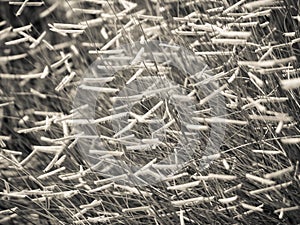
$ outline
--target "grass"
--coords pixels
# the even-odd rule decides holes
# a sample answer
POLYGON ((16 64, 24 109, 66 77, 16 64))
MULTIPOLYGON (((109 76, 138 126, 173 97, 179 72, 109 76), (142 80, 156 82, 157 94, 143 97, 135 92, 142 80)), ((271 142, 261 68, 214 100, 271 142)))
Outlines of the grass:
MULTIPOLYGON (((299 127, 299 31, 299 1, 289 0, 278 1, 272 0, 255 1, 239 0, 208 0, 194 1, 188 0, 104 1, 100 0, 66 1, 46 0, 42 2, 0 0, 0 185, 0 224, 232 224, 295 224, 299 223, 299 127), (114 51, 117 46, 144 40, 161 41, 170 45, 180 45, 192 51, 208 65, 212 81, 220 86, 218 94, 223 97, 226 105, 225 133, 219 154, 207 169, 203 169, 201 162, 203 147, 199 147, 188 163, 175 174, 158 183, 144 186, 131 186, 119 183, 120 177, 109 179, 92 166, 79 147, 70 119, 74 114, 73 105, 77 89, 86 75, 87 68, 99 57, 107 56, 120 57, 121 53, 114 51)), ((118 150, 122 159, 136 163, 143 160, 154 168, 153 157, 162 157, 181 136, 170 131, 165 143, 168 147, 156 149, 155 155, 152 151, 133 151, 109 139, 114 135, 111 121, 102 118, 110 115, 112 105, 110 92, 99 96, 96 115, 101 120, 96 129, 108 137, 105 150, 118 150)), ((114 75, 116 80, 108 83, 110 88, 125 85, 136 72, 136 77, 164 74, 183 84, 184 80, 175 68, 167 69, 160 63, 144 67, 125 70, 114 75)), ((197 122, 202 126, 190 124, 190 128, 201 130, 201 143, 209 143, 207 128, 211 129, 215 121, 211 117, 211 112, 205 101, 215 97, 201 94, 196 99, 197 122)), ((129 119, 135 120, 159 102, 154 98, 135 108, 129 119)), ((174 118, 170 130, 179 130, 180 116, 171 111, 169 117, 174 118)), ((131 128, 142 137, 151 131, 142 126, 131 128)), ((152 113, 156 116, 163 116, 167 110, 163 103, 160 109, 152 113)), ((192 89, 197 81, 190 81, 192 89)))

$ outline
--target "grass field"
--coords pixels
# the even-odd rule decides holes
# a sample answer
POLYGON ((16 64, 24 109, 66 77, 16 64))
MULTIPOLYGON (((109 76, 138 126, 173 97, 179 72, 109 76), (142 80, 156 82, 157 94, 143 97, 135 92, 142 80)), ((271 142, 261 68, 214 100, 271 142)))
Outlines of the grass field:
MULTIPOLYGON (((296 0, 56 0, 18 1, 0 0, 0 224, 221 224, 300 224, 299 168, 300 150, 299 114, 300 110, 299 45, 300 1, 296 0), (186 140, 184 149, 192 149, 193 153, 183 160, 183 165, 170 173, 161 180, 145 185, 127 184, 106 164, 112 158, 134 165, 143 164, 147 169, 134 171, 152 170, 152 175, 156 176, 158 166, 156 162, 175 152, 175 147, 182 140, 186 140), (201 61, 176 60, 188 70, 201 73, 202 64, 206 66, 207 77, 198 78, 161 62, 132 63, 145 52, 142 47, 132 53, 117 51, 122 46, 134 43, 147 43, 153 41, 165 44, 161 49, 173 49, 176 55, 179 48, 188 50, 201 61), (78 91, 86 78, 92 86, 99 85, 104 88, 97 87, 97 100, 89 118, 99 119, 94 124, 102 142, 101 149, 92 156, 85 153, 91 150, 91 141, 81 142, 83 138, 76 133, 79 127, 74 125, 79 107, 91 101, 87 94, 78 97, 78 91), (172 95, 175 104, 192 99, 187 105, 183 104, 181 113, 168 108, 169 101, 160 101, 156 94, 160 87, 166 93, 173 88, 165 85, 155 77, 166 77, 184 90, 172 95), (98 74, 90 77, 91 65, 104 57, 117 67, 122 59, 132 66, 117 72, 111 77, 98 74), (131 94, 142 94, 130 112, 115 109, 113 97, 125 95, 126 85, 134 90, 131 94), (148 76, 152 77, 159 85, 146 95, 142 88, 137 92, 129 84, 148 76), (160 117, 167 126, 165 139, 155 138, 147 126, 160 117), (123 119, 108 118, 114 110, 126 114, 128 122, 134 124, 120 135, 115 135, 117 127, 126 124, 123 119), (186 139, 182 126, 188 132, 192 130, 200 134, 199 138, 186 139), (217 95, 221 99, 222 111, 214 105, 217 95), (204 168, 202 160, 204 156, 211 159, 210 165, 204 168), (216 147, 209 152, 204 152, 209 143, 216 147), (220 134, 216 136, 211 135, 214 129, 219 129, 220 134), (216 109, 219 120, 213 118, 216 109), (189 117, 188 111, 192 110, 193 116, 189 117), (134 138, 126 132, 133 132, 134 138), (192 123, 187 125, 185 119, 192 123), (204 92, 209 87, 210 92, 204 92)), ((169 171, 171 164, 165 164, 169 171)))

